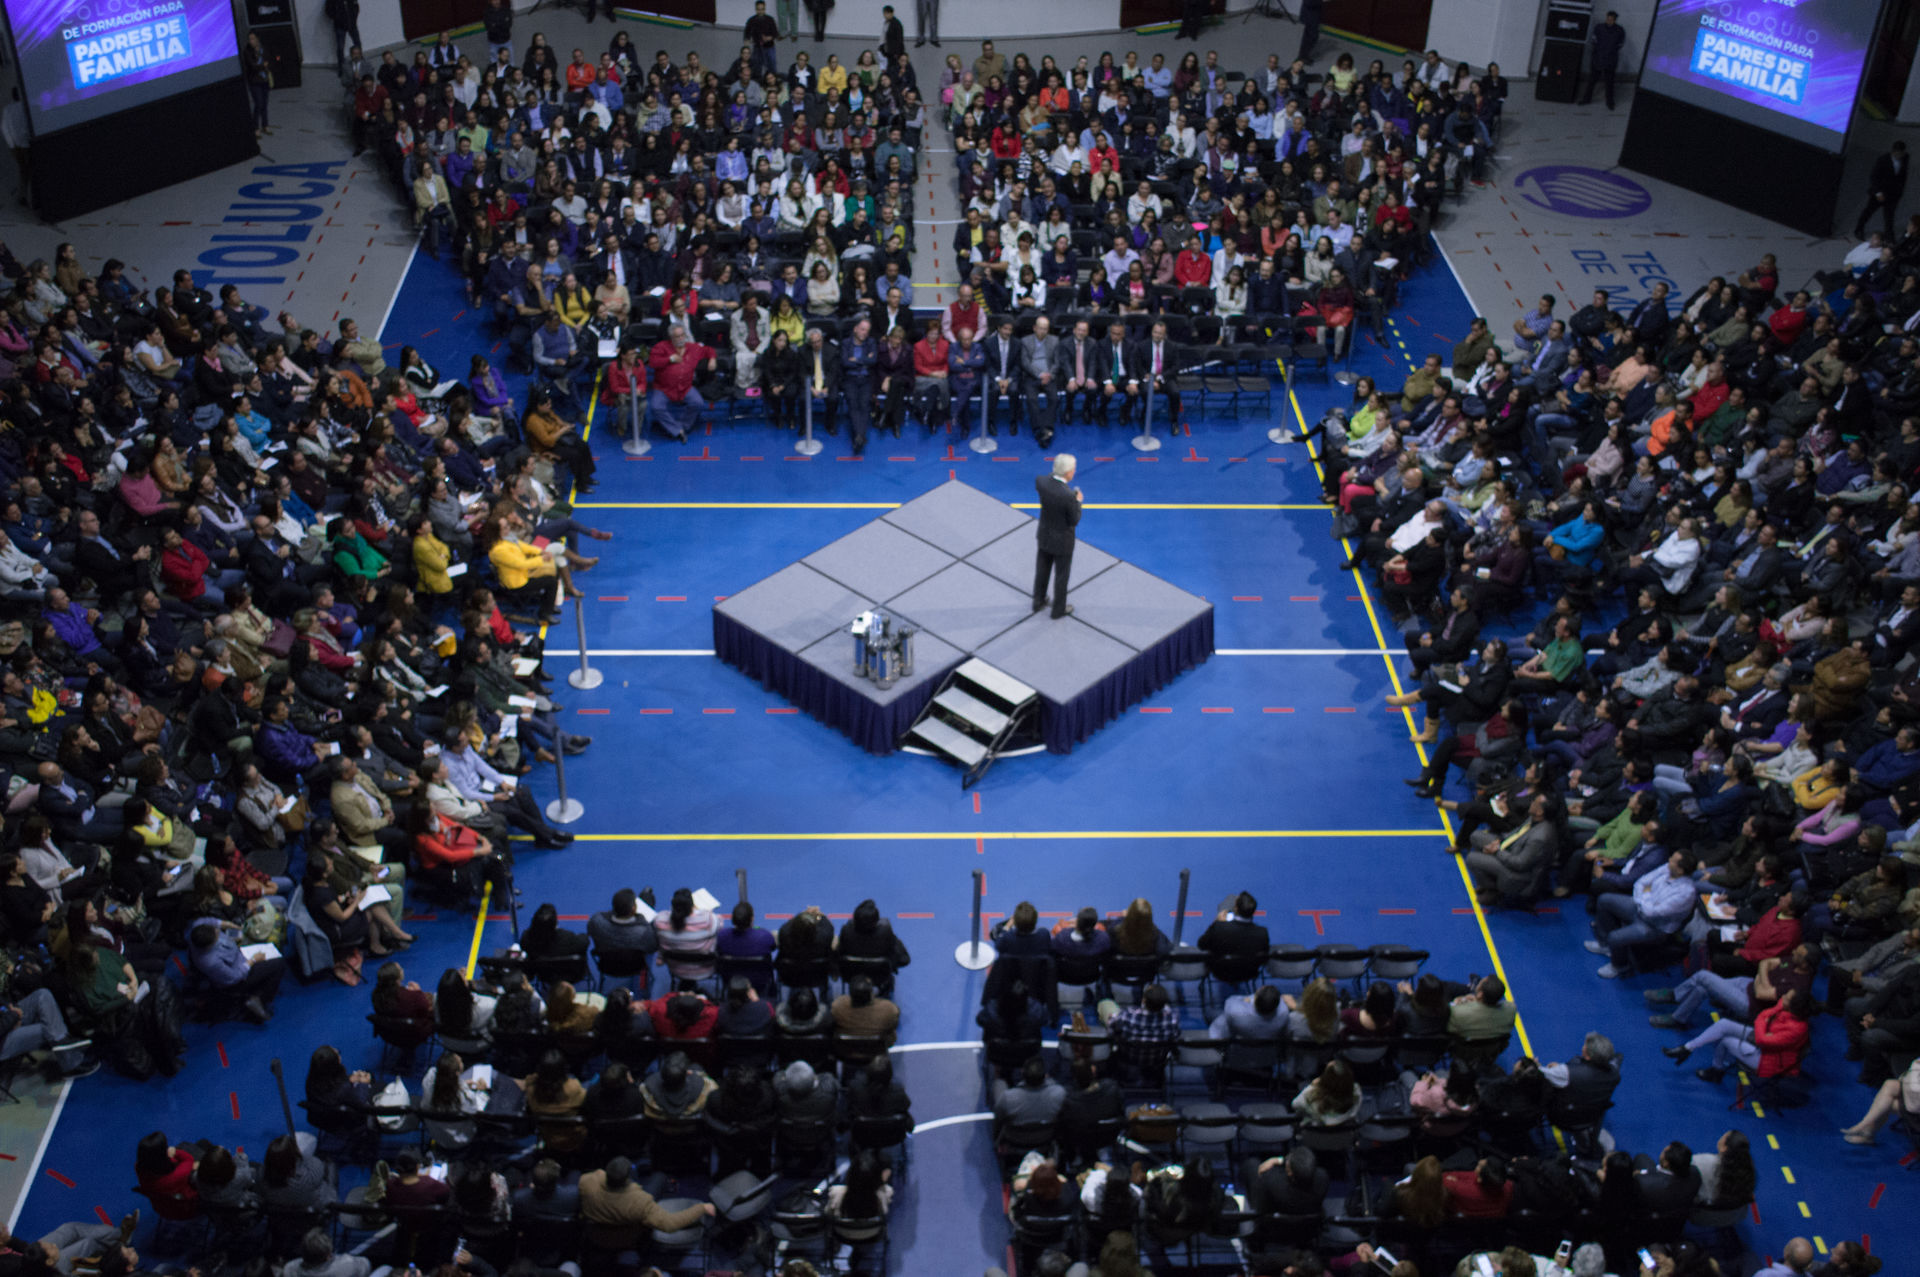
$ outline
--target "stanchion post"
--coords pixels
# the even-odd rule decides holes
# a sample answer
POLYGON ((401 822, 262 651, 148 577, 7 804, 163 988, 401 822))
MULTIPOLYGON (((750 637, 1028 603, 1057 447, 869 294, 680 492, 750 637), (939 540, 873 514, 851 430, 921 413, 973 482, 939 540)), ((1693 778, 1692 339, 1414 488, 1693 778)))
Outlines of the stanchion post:
POLYGON ((972 871, 973 887, 973 899, 971 919, 971 938, 957 947, 955 954, 956 961, 965 969, 972 971, 982 970, 991 965, 996 956, 994 946, 981 940, 982 917, 981 908, 984 889, 984 872, 977 869, 972 871))
POLYGON ((749 903, 747 869, 738 867, 735 872, 737 891, 737 899, 739 903, 749 903))
POLYGON ((651 446, 645 435, 643 424, 643 407, 638 389, 631 387, 628 395, 630 419, 630 438, 622 443, 623 451, 630 456, 644 456, 651 452, 651 446))
POLYGON ((564 759, 567 751, 561 747, 564 738, 551 711, 548 716, 548 724, 554 735, 556 780, 558 796, 546 805, 546 815, 554 824, 565 825, 578 820, 584 813, 584 805, 577 799, 570 798, 567 793, 564 759))
POLYGON ((796 441, 794 448, 799 455, 808 456, 818 455, 823 449, 824 444, 813 436, 812 425, 812 388, 810 383, 803 383, 803 416, 804 426, 802 438, 796 441))
POLYGON ((1175 913, 1175 923, 1172 940, 1176 948, 1181 945, 1186 912, 1191 872, 1188 867, 1180 870, 1178 896, 1175 913))
POLYGON ((279 1057, 274 1057, 270 1062, 270 1070, 274 1076, 289 1136, 295 1136, 297 1132, 285 1083, 283 1067, 279 1057))
POLYGON ((1349 334, 1347 342, 1347 349, 1344 362, 1341 370, 1334 374, 1334 380, 1338 383, 1344 385, 1353 385, 1357 379, 1356 375, 1351 371, 1351 364, 1355 339, 1353 324, 1349 324, 1349 334))
POLYGON ((1145 384, 1142 431, 1131 440, 1132 445, 1136 450, 1147 452, 1159 450, 1162 446, 1161 441, 1152 434, 1152 423, 1154 391, 1151 372, 1145 384))
POLYGON ((579 667, 568 675, 568 684, 577 689, 585 690, 599 687, 603 680, 603 673, 590 665, 584 628, 582 597, 575 596, 574 603, 578 649, 579 667))
POLYGON ((989 436, 987 432, 989 415, 990 387, 990 379, 983 375, 980 384, 980 408, 978 430, 968 444, 970 450, 983 455, 995 452, 998 448, 997 440, 989 436))

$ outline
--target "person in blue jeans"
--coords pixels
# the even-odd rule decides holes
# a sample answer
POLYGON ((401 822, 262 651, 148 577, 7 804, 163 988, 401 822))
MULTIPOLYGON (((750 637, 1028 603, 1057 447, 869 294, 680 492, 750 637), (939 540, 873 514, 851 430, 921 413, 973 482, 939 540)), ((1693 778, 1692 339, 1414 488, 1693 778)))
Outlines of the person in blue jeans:
POLYGON ((90 1040, 72 1037, 52 991, 41 987, 12 1003, 0 1004, 0 1028, 4 1028, 4 1038, 0 1038, 0 1061, 9 1061, 34 1051, 50 1050, 52 1062, 61 1075, 68 1077, 84 1076, 98 1070, 100 1064, 89 1054, 90 1040))
POLYGON ((1652 943, 1679 930, 1696 909, 1699 895, 1691 876, 1698 863, 1696 857, 1685 851, 1672 852, 1665 872, 1651 872, 1638 880, 1629 894, 1607 894, 1599 897, 1593 927, 1597 938, 1586 942, 1587 951, 1610 959, 1597 973, 1603 978, 1617 978, 1620 972, 1615 960, 1634 946, 1652 943))

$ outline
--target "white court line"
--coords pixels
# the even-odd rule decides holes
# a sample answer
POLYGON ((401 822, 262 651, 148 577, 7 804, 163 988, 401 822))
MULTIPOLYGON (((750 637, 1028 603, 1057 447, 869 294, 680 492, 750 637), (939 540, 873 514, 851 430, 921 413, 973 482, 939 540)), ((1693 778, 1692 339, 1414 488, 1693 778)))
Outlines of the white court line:
POLYGON ((418 239, 410 250, 405 264, 397 276, 393 291, 379 325, 375 330, 375 341, 382 341, 386 327, 398 298, 398 294, 417 255, 419 248, 418 239))
POLYGON ((51 1117, 43 1131, 36 1151, 27 1171, 21 1192, 8 1219, 7 1227, 10 1234, 16 1224, 35 1184, 54 1132, 60 1120, 73 1086, 73 1078, 63 1078, 59 1084, 59 1093, 51 1117))
POLYGON ((913 1128, 913 1134, 918 1136, 943 1127, 994 1120, 994 1114, 990 1112, 977 1113, 953 1116, 919 1123, 913 1128))
MULTIPOLYGON (((1225 656, 1323 656, 1332 657, 1393 655, 1400 649, 1366 648, 1301 648, 1297 649, 1216 649, 1214 655, 1225 656)), ((588 649, 587 657, 702 657, 715 655, 714 649, 588 649)), ((549 648, 544 652, 547 657, 575 658, 580 654, 578 650, 549 648)))

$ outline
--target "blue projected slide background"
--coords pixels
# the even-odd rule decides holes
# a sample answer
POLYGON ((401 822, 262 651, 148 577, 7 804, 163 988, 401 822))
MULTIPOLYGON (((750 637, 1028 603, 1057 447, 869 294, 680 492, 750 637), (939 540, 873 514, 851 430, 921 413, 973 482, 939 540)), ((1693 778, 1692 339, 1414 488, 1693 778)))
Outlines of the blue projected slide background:
POLYGON ((237 39, 232 0, 0 0, 12 30, 23 82, 23 93, 37 132, 43 134, 237 73, 237 39))
POLYGON ((1650 37, 1641 83, 1647 88, 1710 110, 1735 115, 1778 132, 1833 151, 1842 149, 1880 5, 1871 0, 1667 0, 1660 5, 1650 37), (1770 113, 1763 116, 1740 109, 1740 103, 1770 113))

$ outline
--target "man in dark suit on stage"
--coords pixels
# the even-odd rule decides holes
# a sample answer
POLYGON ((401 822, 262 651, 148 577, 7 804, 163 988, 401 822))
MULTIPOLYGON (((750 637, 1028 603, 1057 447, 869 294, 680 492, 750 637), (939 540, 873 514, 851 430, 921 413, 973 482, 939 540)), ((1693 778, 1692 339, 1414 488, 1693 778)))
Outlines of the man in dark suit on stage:
POLYGON ((1072 613, 1073 609, 1067 602, 1071 562, 1076 542, 1076 528, 1082 513, 1082 493, 1073 483, 1077 461, 1071 454, 1061 453, 1055 456, 1051 474, 1035 479, 1041 510, 1037 526, 1037 554, 1033 606, 1035 612, 1046 606, 1049 575, 1053 577, 1054 591, 1051 617, 1056 620, 1072 613))

